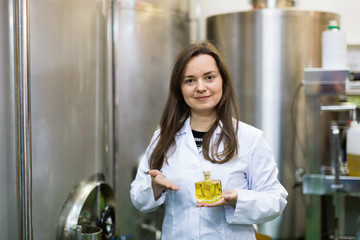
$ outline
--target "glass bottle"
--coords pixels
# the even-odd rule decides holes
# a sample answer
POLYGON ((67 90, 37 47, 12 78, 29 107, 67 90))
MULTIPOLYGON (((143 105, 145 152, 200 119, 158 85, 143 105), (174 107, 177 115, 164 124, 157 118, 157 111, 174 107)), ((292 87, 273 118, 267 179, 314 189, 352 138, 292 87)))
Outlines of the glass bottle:
POLYGON ((196 198, 197 202, 213 203, 221 199, 222 199, 222 192, 221 181, 217 179, 213 181, 210 177, 211 172, 209 170, 205 170, 204 172, 203 170, 204 180, 196 182, 195 184, 196 198))

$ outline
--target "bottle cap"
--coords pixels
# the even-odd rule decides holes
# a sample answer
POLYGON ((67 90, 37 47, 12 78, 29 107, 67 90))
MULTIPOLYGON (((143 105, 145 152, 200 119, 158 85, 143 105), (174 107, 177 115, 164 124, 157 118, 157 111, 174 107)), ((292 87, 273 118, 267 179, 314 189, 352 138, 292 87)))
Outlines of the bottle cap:
POLYGON ((204 177, 206 175, 210 175, 211 171, 209 170, 203 170, 204 177))
POLYGON ((337 22, 337 20, 330 20, 328 26, 328 28, 329 30, 334 29, 338 29, 339 31, 340 28, 337 22))

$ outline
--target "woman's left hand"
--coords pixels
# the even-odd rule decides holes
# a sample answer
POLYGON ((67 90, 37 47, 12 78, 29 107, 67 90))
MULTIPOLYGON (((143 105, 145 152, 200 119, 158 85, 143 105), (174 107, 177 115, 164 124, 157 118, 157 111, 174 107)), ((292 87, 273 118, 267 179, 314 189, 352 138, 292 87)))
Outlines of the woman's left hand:
POLYGON ((236 205, 238 195, 236 190, 235 189, 232 189, 228 190, 224 190, 222 194, 223 198, 218 201, 214 203, 209 203, 199 202, 197 203, 197 207, 214 207, 224 205, 231 205, 235 207, 236 205))

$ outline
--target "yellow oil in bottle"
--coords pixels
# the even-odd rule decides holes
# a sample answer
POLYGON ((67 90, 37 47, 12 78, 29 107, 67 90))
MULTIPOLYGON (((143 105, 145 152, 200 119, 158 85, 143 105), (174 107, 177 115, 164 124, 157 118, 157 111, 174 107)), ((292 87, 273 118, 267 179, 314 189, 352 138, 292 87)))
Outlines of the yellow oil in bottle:
POLYGON ((219 180, 212 180, 210 177, 210 171, 203 171, 204 176, 204 180, 196 182, 195 184, 196 198, 197 202, 200 202, 213 203, 221 199, 222 199, 222 192, 221 181, 219 180))
POLYGON ((360 150, 359 146, 360 142, 360 124, 356 121, 352 121, 347 133, 347 141, 346 145, 347 157, 347 165, 349 172, 349 176, 354 176, 359 177, 360 175, 360 150))
POLYGON ((349 172, 349 176, 360 176, 360 155, 351 154, 347 154, 347 165, 349 172))

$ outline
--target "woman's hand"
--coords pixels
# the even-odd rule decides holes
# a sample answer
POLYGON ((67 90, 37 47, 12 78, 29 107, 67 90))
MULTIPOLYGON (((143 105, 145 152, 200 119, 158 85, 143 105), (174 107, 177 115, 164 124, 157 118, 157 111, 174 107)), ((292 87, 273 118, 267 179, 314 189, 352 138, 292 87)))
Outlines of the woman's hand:
POLYGON ((154 195, 154 199, 157 200, 161 195, 164 190, 171 190, 178 191, 180 188, 174 183, 170 180, 165 177, 159 170, 152 170, 148 171, 148 174, 151 175, 152 181, 152 186, 154 195))
POLYGON ((197 203, 197 207, 214 207, 224 205, 231 205, 235 207, 236 205, 238 195, 236 190, 235 189, 232 189, 228 190, 224 190, 222 194, 223 198, 218 201, 214 203, 209 203, 199 202, 197 203))

